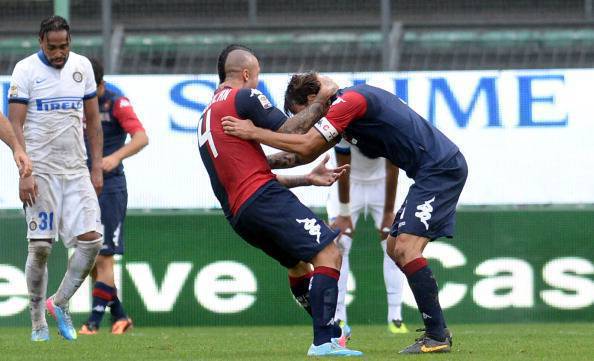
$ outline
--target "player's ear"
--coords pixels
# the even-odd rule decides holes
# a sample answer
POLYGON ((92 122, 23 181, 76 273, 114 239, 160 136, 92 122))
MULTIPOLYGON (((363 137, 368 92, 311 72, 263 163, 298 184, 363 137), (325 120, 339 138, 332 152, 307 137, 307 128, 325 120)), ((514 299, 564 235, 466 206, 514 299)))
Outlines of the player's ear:
POLYGON ((250 73, 248 69, 243 69, 242 73, 242 77, 244 82, 248 82, 248 81, 250 78, 250 73))

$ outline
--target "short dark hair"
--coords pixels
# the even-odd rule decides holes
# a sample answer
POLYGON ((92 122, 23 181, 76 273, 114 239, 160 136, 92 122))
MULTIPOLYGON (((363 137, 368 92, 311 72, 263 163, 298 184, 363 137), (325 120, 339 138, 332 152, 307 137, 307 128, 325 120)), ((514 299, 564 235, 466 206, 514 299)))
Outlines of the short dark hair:
POLYGON ((291 78, 286 90, 284 106, 285 113, 290 114, 292 113, 291 108, 295 105, 307 105, 309 95, 318 93, 320 89, 320 83, 317 78, 317 73, 313 71, 310 71, 306 73, 294 74, 291 78))
POLYGON ((103 80, 104 73, 104 69, 102 65, 97 58, 90 58, 89 60, 92 66, 94 74, 96 84, 99 85, 103 80))
POLYGON ((243 50, 248 52, 257 58, 253 50, 243 45, 239 44, 231 44, 222 50, 218 57, 217 67, 220 84, 224 82, 226 77, 225 68, 225 64, 229 53, 235 50, 243 50))
POLYGON ((67 21, 62 17, 57 15, 53 15, 41 21, 39 33, 39 38, 42 39, 51 31, 59 31, 63 30, 67 31, 69 38, 70 36, 70 27, 67 21))

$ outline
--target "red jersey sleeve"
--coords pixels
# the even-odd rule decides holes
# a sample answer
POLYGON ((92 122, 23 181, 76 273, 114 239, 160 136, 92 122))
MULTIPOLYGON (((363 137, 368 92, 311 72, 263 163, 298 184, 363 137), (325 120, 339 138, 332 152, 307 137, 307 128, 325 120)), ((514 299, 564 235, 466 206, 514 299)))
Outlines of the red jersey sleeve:
POLYGON ((367 102, 363 95, 354 91, 347 91, 336 99, 331 106, 325 118, 336 128, 337 133, 342 133, 349 124, 355 120, 364 116, 367 110, 367 102))
POLYGON ((122 127, 128 134, 132 135, 139 131, 145 131, 135 112, 129 100, 125 97, 120 97, 115 101, 112 109, 112 113, 122 127))

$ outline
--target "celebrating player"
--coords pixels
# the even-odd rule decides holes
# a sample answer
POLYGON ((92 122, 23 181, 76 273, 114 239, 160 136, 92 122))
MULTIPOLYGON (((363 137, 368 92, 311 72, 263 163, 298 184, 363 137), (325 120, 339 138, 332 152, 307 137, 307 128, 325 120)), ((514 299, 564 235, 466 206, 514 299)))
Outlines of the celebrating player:
POLYGON ((338 240, 338 244, 342 255, 342 264, 340 272, 338 301, 335 319, 343 328, 349 328, 347 321, 347 310, 345 302, 347 284, 350 268, 349 256, 356 225, 360 215, 370 212, 379 236, 381 246, 383 250, 383 272, 387 295, 388 310, 387 314, 388 330, 393 333, 405 333, 409 331, 402 321, 402 293, 405 277, 388 255, 386 245, 388 234, 394 219, 394 206, 398 177, 398 168, 384 158, 369 158, 360 153, 357 147, 352 147, 343 139, 334 148, 337 165, 351 164, 349 176, 341 177, 337 183, 338 187, 331 189, 327 205, 327 212, 332 227, 340 229, 342 233, 338 240))
MULTIPOLYGON (((114 254, 122 255, 124 251, 124 222, 126 214, 128 194, 122 159, 123 160, 137 153, 148 144, 148 138, 144 129, 135 113, 129 100, 106 89, 106 85, 103 79, 104 72, 103 67, 97 60, 91 59, 92 65, 97 86, 97 93, 104 137, 103 150, 104 187, 102 192, 99 196, 102 223, 104 227, 104 241, 91 274, 94 280, 92 308, 91 315, 78 333, 92 335, 97 333, 107 305, 113 317, 112 334, 124 334, 132 325, 132 321, 127 315, 117 295, 114 278, 114 254), (131 140, 125 144, 127 134, 131 135, 131 140)), ((92 163, 89 159, 88 167, 92 169, 92 163)))
MULTIPOLYGON (((415 343, 399 352, 413 353, 449 352, 451 348, 451 335, 448 329, 439 303, 437 283, 422 253, 428 242, 441 237, 452 237, 454 232, 456 206, 467 177, 467 167, 466 162, 458 147, 436 128, 416 113, 397 97, 386 91, 366 84, 362 84, 340 90, 327 115, 305 134, 282 134, 254 126, 252 122, 234 117, 226 117, 223 122, 225 133, 249 140, 253 140, 286 151, 267 157, 272 168, 289 167, 309 162, 332 146, 340 136, 359 148, 363 154, 369 157, 384 157, 406 172, 415 182, 411 187, 403 205, 396 215, 387 243, 388 253, 406 275, 425 325, 425 332, 415 343)), ((315 97, 318 90, 315 73, 295 74, 288 85, 284 107, 294 113, 302 111, 315 97)))
POLYGON ((32 165, 30 160, 26 153, 20 144, 17 140, 13 130, 7 118, 6 119, 2 113, 0 113, 0 139, 4 142, 10 147, 13 152, 13 157, 17 166, 19 170, 19 174, 21 178, 25 178, 31 176, 32 170, 32 165))
POLYGON ((312 105, 305 108, 301 114, 288 121, 286 116, 272 105, 265 95, 257 90, 260 67, 257 59, 249 48, 232 44, 221 52, 218 63, 218 71, 221 84, 200 119, 198 134, 201 157, 210 177, 212 187, 233 229, 247 242, 266 253, 288 269, 291 290, 295 297, 313 318, 314 340, 307 354, 313 356, 359 356, 361 352, 350 350, 339 345, 340 329, 333 321, 338 290, 337 284, 340 266, 340 254, 334 241, 338 233, 329 228, 291 192, 286 188, 307 185, 330 185, 344 172, 344 168, 329 170, 325 168, 325 161, 306 176, 288 177, 274 175, 271 171, 261 146, 253 141, 246 141, 224 134, 220 120, 227 115, 253 119, 258 125, 277 131, 296 132, 295 124, 310 126, 322 116, 327 107, 328 100, 336 91, 335 85, 322 87, 317 96, 312 97, 312 105))
POLYGON ((26 265, 26 277, 29 294, 33 341, 45 341, 49 339, 49 332, 45 317, 45 307, 57 321, 59 333, 67 340, 74 340, 77 336, 68 311, 68 302, 87 276, 94 263, 102 243, 99 205, 97 199, 103 185, 102 156, 101 149, 103 140, 96 96, 96 86, 91 65, 87 58, 70 51, 70 28, 66 20, 58 16, 51 16, 41 22, 39 34, 40 51, 18 62, 12 75, 9 97, 9 117, 18 140, 22 147, 27 149, 33 162, 33 175, 19 180, 20 199, 24 202, 27 225, 28 253, 26 265), (45 301, 47 282, 47 261, 53 242, 58 235, 67 247, 74 247, 74 252, 68 263, 67 271, 56 293, 45 301), (89 141, 93 166, 90 172, 86 164, 86 155, 83 137, 83 113, 86 120, 86 134, 89 141))

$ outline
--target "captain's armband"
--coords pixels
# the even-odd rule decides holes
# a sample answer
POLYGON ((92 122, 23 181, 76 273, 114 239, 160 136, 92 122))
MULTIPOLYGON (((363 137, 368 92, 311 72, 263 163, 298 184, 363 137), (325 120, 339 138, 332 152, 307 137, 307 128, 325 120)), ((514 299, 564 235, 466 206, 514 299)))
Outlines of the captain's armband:
POLYGON ((339 134, 339 133, 326 117, 322 117, 314 126, 314 127, 324 138, 328 143, 340 135, 339 134))

